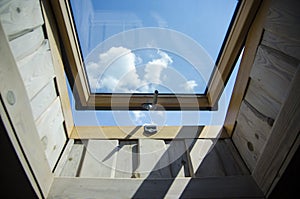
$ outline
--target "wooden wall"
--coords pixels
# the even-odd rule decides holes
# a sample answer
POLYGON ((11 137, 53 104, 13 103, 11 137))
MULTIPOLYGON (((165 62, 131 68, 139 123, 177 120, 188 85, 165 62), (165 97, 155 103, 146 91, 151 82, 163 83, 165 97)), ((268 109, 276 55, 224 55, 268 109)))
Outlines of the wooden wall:
MULTIPOLYGON (((0 20, 11 49, 7 54, 12 53, 18 71, 21 76, 21 83, 25 86, 26 94, 23 98, 17 100, 29 100, 31 111, 27 113, 27 117, 33 119, 43 151, 46 157, 48 163, 51 170, 53 170, 60 156, 67 139, 66 126, 64 116, 66 113, 65 109, 66 99, 68 99, 66 84, 61 60, 57 55, 57 49, 53 48, 53 40, 49 34, 44 31, 49 28, 49 24, 45 25, 47 19, 42 11, 42 7, 39 0, 4 0, 0 2, 0 20), (62 96, 62 91, 65 94, 62 96)), ((32 145, 36 144, 33 141, 32 145)))
MULTIPOLYGON (((262 158, 271 163, 273 156, 266 155, 266 149, 273 147, 274 153, 284 149, 278 149, 275 143, 280 143, 279 139, 283 139, 288 136, 294 139, 290 143, 286 142, 285 147, 287 152, 292 145, 299 131, 295 125, 296 133, 290 132, 285 132, 282 130, 277 142, 270 142, 274 139, 274 134, 284 119, 282 113, 289 105, 290 99, 294 98, 293 108, 297 110, 298 106, 296 101, 300 99, 296 99, 298 91, 295 87, 299 77, 300 49, 300 2, 296 0, 273 0, 270 4, 263 28, 263 33, 258 47, 256 53, 255 59, 251 69, 249 82, 236 120, 236 125, 232 137, 233 141, 245 162, 259 185, 266 194, 272 181, 267 183, 258 180, 260 176, 267 174, 259 173, 257 167, 261 166, 262 158)), ((296 117, 298 112, 291 112, 288 116, 292 117, 293 113, 296 117)))

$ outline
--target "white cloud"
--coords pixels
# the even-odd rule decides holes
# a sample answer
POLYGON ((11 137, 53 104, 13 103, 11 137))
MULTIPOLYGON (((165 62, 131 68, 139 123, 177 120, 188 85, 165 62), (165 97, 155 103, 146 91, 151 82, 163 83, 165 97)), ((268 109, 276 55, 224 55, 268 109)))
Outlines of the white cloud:
POLYGON ((137 65, 143 61, 141 57, 136 56, 131 50, 123 47, 112 47, 107 52, 99 54, 98 59, 88 63, 86 67, 89 79, 91 89, 95 92, 99 89, 105 92, 119 92, 123 93, 144 92, 154 92, 156 84, 162 84, 169 87, 174 91, 193 92, 197 84, 195 80, 186 81, 183 79, 176 84, 174 84, 174 79, 168 80, 169 79, 168 75, 172 76, 170 71, 174 70, 170 66, 173 62, 170 56, 165 52, 158 50, 156 56, 149 61, 141 69, 139 66, 139 73, 137 73, 137 65))
POLYGON ((111 92, 132 92, 142 83, 137 74, 135 64, 138 59, 136 58, 135 54, 128 49, 123 47, 112 47, 106 52, 99 55, 99 59, 97 63, 93 62, 88 63, 86 67, 89 78, 89 82, 92 90, 99 89, 106 89, 111 92))
POLYGON ((161 56, 160 57, 159 59, 155 59, 147 63, 144 70, 145 71, 144 80, 147 82, 151 83, 160 84, 161 82, 161 75, 164 68, 165 70, 168 66, 170 64, 173 62, 171 58, 169 57, 167 53, 163 52, 158 50, 157 54, 161 56))
POLYGON ((191 80, 187 81, 185 83, 181 84, 181 86, 185 92, 194 92, 194 89, 197 85, 198 87, 198 85, 195 80, 191 80))

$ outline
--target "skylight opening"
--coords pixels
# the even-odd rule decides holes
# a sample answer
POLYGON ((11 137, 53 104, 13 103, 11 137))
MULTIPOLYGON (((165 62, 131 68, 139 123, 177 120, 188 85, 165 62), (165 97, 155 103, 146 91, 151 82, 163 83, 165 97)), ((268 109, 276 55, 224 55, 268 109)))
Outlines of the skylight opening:
POLYGON ((228 1, 217 0, 213 1, 209 0, 203 1, 194 0, 175 2, 171 0, 151 1, 116 1, 92 0, 80 1, 70 0, 70 4, 78 38, 89 86, 90 92, 98 94, 116 94, 147 93, 152 94, 156 89, 161 94, 204 94, 219 54, 228 29, 238 5, 238 1, 234 0, 228 1))

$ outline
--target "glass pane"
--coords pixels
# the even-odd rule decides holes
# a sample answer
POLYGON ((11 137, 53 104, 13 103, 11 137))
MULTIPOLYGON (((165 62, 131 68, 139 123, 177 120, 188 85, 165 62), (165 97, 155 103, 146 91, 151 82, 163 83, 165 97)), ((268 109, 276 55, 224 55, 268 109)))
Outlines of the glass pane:
POLYGON ((152 93, 157 90, 161 93, 186 94, 204 93, 214 67, 224 39, 238 2, 237 0, 187 0, 183 1, 167 0, 152 1, 138 0, 70 0, 72 10, 90 88, 93 93, 152 93))

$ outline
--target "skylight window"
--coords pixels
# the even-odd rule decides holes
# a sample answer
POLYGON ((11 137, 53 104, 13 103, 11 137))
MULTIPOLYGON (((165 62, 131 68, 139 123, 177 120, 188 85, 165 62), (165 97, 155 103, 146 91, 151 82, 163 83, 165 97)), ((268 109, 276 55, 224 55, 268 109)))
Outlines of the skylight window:
POLYGON ((77 1, 71 0, 70 2, 80 46, 90 91, 94 93, 153 93, 156 89, 161 94, 204 94, 216 61, 238 2, 234 0, 227 1, 219 0, 215 1, 207 0, 201 1, 197 0, 181 1, 166 0, 156 1, 138 1, 132 0, 122 1, 114 0, 110 1, 98 0, 77 1))
POLYGON ((149 1, 127 0, 118 1, 90 0, 81 1, 53 0, 51 2, 58 26, 62 43, 65 69, 75 97, 76 108, 82 110, 143 110, 147 107, 162 108, 166 110, 217 110, 218 102, 243 46, 248 31, 260 2, 256 0, 227 1, 219 0, 201 0, 175 1, 171 0, 149 1), (155 95, 157 95, 157 99, 153 105, 155 95), (158 95, 154 94, 157 89, 158 95))

